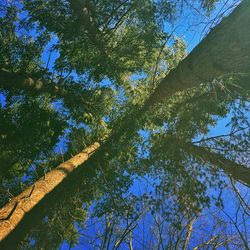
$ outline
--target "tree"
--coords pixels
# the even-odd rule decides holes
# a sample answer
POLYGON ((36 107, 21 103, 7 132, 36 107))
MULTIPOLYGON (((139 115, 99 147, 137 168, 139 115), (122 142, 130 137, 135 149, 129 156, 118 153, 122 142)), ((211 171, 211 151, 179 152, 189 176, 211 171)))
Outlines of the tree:
POLYGON ((66 123, 62 116, 55 112, 55 110, 47 102, 47 98, 34 98, 22 96, 16 96, 15 99, 13 97, 6 101, 4 108, 0 110, 0 116, 1 122, 0 129, 1 133, 0 146, 1 151, 0 156, 1 161, 0 172, 0 181, 1 185, 0 192, 0 202, 2 205, 6 203, 9 195, 6 195, 8 190, 9 194, 15 195, 21 192, 22 187, 20 184, 23 175, 28 168, 40 160, 49 156, 51 151, 56 143, 58 142, 58 138, 66 126, 66 123), (11 105, 13 100, 15 100, 15 105, 11 105))
MULTIPOLYGON (((13 1, 13 4, 7 3, 1 7, 1 15, 0 22, 2 27, 0 37, 1 48, 0 53, 1 57, 0 66, 0 88, 8 92, 9 95, 20 95, 25 94, 35 96, 41 96, 46 95, 50 97, 51 102, 59 100, 63 102, 64 107, 69 110, 70 115, 78 117, 84 113, 93 113, 93 115, 98 115, 94 112, 95 107, 94 103, 101 102, 102 98, 96 93, 101 92, 104 98, 108 89, 104 87, 94 88, 90 88, 88 84, 82 79, 75 79, 65 74, 62 68, 60 72, 53 69, 51 65, 52 58, 56 56, 53 42, 51 42, 52 36, 48 31, 42 30, 33 22, 29 22, 27 14, 20 3, 13 1), (49 54, 45 62, 43 58, 44 54, 48 48, 49 46, 49 54)), ((110 92, 106 94, 110 95, 110 92)))
POLYGON ((149 99, 146 105, 154 105, 155 103, 163 101, 167 96, 171 96, 172 94, 185 89, 194 87, 199 83, 205 83, 226 75, 244 73, 249 73, 249 59, 250 55, 247 52, 250 40, 247 24, 249 22, 249 18, 247 12, 249 5, 247 1, 243 1, 229 17, 224 18, 220 25, 216 26, 202 42, 189 54, 187 58, 182 61, 178 67, 174 70, 159 84, 154 93, 149 99), (242 29, 238 30, 240 26, 242 29), (232 31, 234 35, 232 38, 232 31))
POLYGON ((166 35, 162 31, 162 19, 167 20, 174 10, 170 3, 164 8, 158 3, 151 1, 114 1, 101 1, 97 2, 85 1, 56 1, 52 0, 48 2, 40 1, 24 1, 25 7, 30 13, 32 20, 38 21, 40 26, 50 31, 55 33, 60 40, 58 47, 60 55, 56 63, 56 68, 68 71, 75 70, 79 74, 87 74, 98 82, 105 77, 120 81, 118 84, 122 84, 122 79, 126 74, 140 71, 148 61, 152 58, 155 49, 161 47, 166 35), (47 13, 45 18, 43 13, 47 13), (144 8, 141 8, 143 3, 144 8))
POLYGON ((224 157, 224 156, 218 153, 214 152, 212 152, 204 147, 194 145, 193 143, 186 142, 183 140, 181 140, 170 135, 170 137, 167 134, 163 135, 156 135, 161 137, 161 141, 162 147, 163 147, 170 143, 174 143, 179 149, 183 149, 186 153, 187 152, 191 155, 200 159, 206 163, 210 164, 216 168, 221 169, 235 180, 242 182, 249 186, 250 185, 249 176, 250 171, 248 167, 244 166, 224 157), (164 138, 164 136, 167 141, 163 143, 164 138))
MULTIPOLYGON (((31 184, 30 179, 30 172, 34 171, 35 167, 39 162, 52 157, 54 148, 60 143, 61 139, 71 127, 70 123, 79 123, 83 122, 87 125, 92 124, 92 120, 99 122, 107 111, 112 106, 113 100, 113 91, 104 86, 90 88, 89 84, 83 85, 83 80, 75 80, 71 77, 60 76, 57 72, 52 72, 50 65, 53 55, 48 54, 45 63, 43 58, 49 42, 51 38, 49 33, 44 30, 39 30, 35 24, 26 22, 27 14, 23 9, 20 1, 2 1, 0 11, 0 23, 1 27, 0 36, 1 47, 0 52, 1 57, 0 62, 0 96, 1 100, 0 111, 1 122, 0 129, 0 146, 1 150, 0 159, 1 163, 0 186, 0 195, 1 205, 5 204, 10 198, 20 193, 27 184, 31 184), (22 181, 24 176, 26 181, 22 181)), ((42 174, 49 170, 43 169, 42 174)))

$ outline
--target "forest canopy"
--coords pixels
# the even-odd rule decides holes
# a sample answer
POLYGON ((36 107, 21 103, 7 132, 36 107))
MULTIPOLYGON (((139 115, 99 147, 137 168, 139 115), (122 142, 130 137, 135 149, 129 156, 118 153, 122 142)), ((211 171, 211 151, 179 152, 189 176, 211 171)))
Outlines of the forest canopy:
POLYGON ((191 1, 178 0, 0 0, 0 205, 0 249, 63 249, 67 247, 78 249, 211 249, 250 249, 250 206, 249 201, 250 171, 249 159, 250 133, 249 127, 250 61, 250 1, 204 0, 191 1), (193 30, 199 35, 199 43, 189 39, 193 30))

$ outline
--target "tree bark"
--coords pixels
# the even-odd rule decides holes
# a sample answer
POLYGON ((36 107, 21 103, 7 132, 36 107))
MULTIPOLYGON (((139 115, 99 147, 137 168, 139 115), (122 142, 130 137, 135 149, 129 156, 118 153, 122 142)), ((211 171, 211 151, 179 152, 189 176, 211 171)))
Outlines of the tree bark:
POLYGON ((190 144, 189 147, 190 147, 187 151, 197 157, 204 161, 204 162, 212 164, 215 168, 224 170, 225 173, 230 176, 234 179, 250 187, 250 168, 247 167, 243 165, 236 163, 236 162, 226 158, 222 155, 218 153, 212 152, 204 148, 190 144))
POLYGON ((42 80, 37 78, 27 76, 26 74, 11 72, 4 69, 0 69, 0 88, 6 89, 7 90, 11 90, 15 89, 20 90, 24 89, 27 90, 36 91, 37 93, 41 93, 48 92, 54 95, 58 93, 59 95, 61 91, 55 84, 52 84, 46 83, 42 80))
POLYGON ((188 247, 190 240, 191 235, 193 231, 193 225, 196 220, 197 219, 191 219, 191 221, 188 217, 188 221, 186 227, 187 225, 187 230, 186 237, 184 241, 183 248, 183 250, 187 250, 188 248, 188 247))
POLYGON ((222 155, 218 153, 214 152, 211 151, 203 147, 194 145, 193 143, 187 142, 184 141, 177 138, 172 138, 171 136, 171 142, 173 139, 173 142, 185 151, 197 158, 201 159, 203 162, 208 163, 215 167, 217 169, 222 169, 226 174, 230 176, 234 179, 248 186, 250 186, 250 168, 247 167, 243 165, 236 163, 236 162, 226 158, 222 155))
POLYGON ((56 168, 48 173, 47 174, 25 190, 19 195, 14 198, 6 205, 0 209, 0 241, 4 240, 18 225, 24 218, 33 209, 50 193, 58 186, 62 184, 65 179, 80 165, 87 161, 92 153, 93 154, 101 145, 97 142, 92 145, 88 147, 78 154, 73 157, 67 161, 61 164, 56 168))
POLYGON ((19 91, 23 90, 32 92, 38 95, 45 93, 48 93, 52 95, 52 97, 62 99, 66 102, 71 104, 75 104, 79 106, 83 105, 83 106, 87 111, 88 109, 87 104, 85 103, 83 98, 79 95, 74 95, 63 87, 63 86, 58 87, 55 83, 49 82, 51 83, 44 81, 46 80, 41 79, 31 76, 29 76, 26 74, 15 72, 11 72, 4 69, 0 69, 0 88, 11 91, 19 91))
POLYGON ((250 24, 250 0, 245 0, 234 10, 232 14, 222 20, 220 24, 216 26, 198 46, 173 70, 163 79, 146 103, 146 106, 151 106, 157 103, 162 102, 168 97, 179 91, 194 87, 201 83, 205 83, 226 75, 250 72, 250 34, 249 30, 250 24))

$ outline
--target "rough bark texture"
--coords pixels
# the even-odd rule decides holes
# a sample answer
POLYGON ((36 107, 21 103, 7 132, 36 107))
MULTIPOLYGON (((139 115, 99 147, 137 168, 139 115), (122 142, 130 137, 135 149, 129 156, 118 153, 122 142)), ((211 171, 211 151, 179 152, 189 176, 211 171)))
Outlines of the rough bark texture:
POLYGON ((90 155, 96 151, 101 145, 97 142, 92 145, 88 147, 81 152, 48 173, 47 174, 25 190, 19 195, 14 198, 6 205, 0 210, 0 240, 2 240, 10 234, 18 225, 26 215, 28 213, 42 200, 60 184, 64 181, 69 174, 76 168, 83 163, 89 159, 90 155))
POLYGON ((231 15, 223 19, 221 23, 215 27, 199 45, 179 64, 177 68, 170 72, 163 80, 156 89, 153 95, 149 99, 146 104, 147 107, 163 101, 168 97, 179 91, 196 86, 201 83, 209 82, 214 79, 228 74, 237 73, 245 73, 250 71, 250 34, 249 30, 250 24, 250 0, 245 0, 237 7, 231 15))

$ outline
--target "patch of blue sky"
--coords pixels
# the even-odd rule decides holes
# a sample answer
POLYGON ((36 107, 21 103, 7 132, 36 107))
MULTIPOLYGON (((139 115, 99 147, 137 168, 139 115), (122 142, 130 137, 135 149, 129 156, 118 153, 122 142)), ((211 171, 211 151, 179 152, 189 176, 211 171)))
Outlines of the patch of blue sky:
POLYGON ((115 95, 116 103, 119 105, 125 105, 125 104, 128 100, 128 96, 127 98, 125 91, 123 87, 116 87, 115 95))
POLYGON ((6 97, 2 91, 0 89, 0 108, 4 108, 6 104, 6 97))
POLYGON ((42 62, 45 67, 51 72, 53 72, 53 68, 56 61, 59 57, 60 55, 59 51, 55 48, 59 40, 55 34, 52 34, 52 36, 50 42, 47 44, 42 53, 42 62))
POLYGON ((201 3, 200 1, 190 1, 190 5, 193 5, 192 11, 189 7, 184 9, 181 15, 173 24, 165 23, 164 26, 164 30, 169 33, 174 35, 184 40, 186 44, 188 52, 191 52, 200 41, 208 34, 211 29, 219 23, 222 17, 226 16, 231 13, 231 11, 242 1, 238 0, 229 0, 227 1, 223 1, 217 2, 214 8, 209 15, 205 15, 206 12, 200 11, 201 3))
POLYGON ((221 135, 230 132, 230 127, 228 126, 226 126, 230 121, 232 117, 232 114, 229 113, 226 117, 218 119, 217 115, 215 118, 217 119, 217 120, 215 125, 209 125, 208 128, 208 132, 206 135, 202 134, 199 135, 194 138, 193 141, 194 142, 200 141, 200 140, 212 137, 221 135))
POLYGON ((105 77, 97 84, 100 85, 102 87, 108 87, 113 89, 114 91, 115 89, 115 87, 113 81, 106 77, 105 77))
POLYGON ((54 148, 54 152, 57 154, 62 154, 62 155, 67 152, 68 146, 67 146, 69 141, 67 137, 68 133, 69 135, 70 130, 68 129, 67 129, 64 134, 65 135, 60 136, 59 139, 58 143, 56 144, 54 148))
POLYGON ((142 196, 144 194, 149 194, 153 196, 156 196, 155 187, 160 184, 160 179, 156 177, 152 178, 152 176, 148 174, 147 174, 143 176, 135 176, 133 179, 133 183, 130 188, 129 191, 134 195, 138 197, 142 196))
MULTIPOLYGON (((216 124, 212 126, 213 125, 209 125, 208 128, 208 133, 205 135, 200 135, 193 139, 194 142, 199 141, 199 140, 222 135, 230 134, 233 130, 232 124, 231 123, 234 118, 235 118, 235 112, 234 114, 233 110, 229 110, 229 112, 223 117, 216 116, 212 116, 216 122, 216 124)), ((246 120, 250 123, 250 113, 245 111, 245 113, 243 110, 246 120)), ((238 101, 239 104, 239 100, 236 100, 236 106, 238 101)), ((248 102, 245 103, 249 106, 248 102)), ((246 129, 250 129, 250 128, 245 127, 246 129)))
POLYGON ((149 143, 150 132, 145 130, 139 130, 138 133, 140 136, 142 141, 141 143, 137 145, 137 153, 139 157, 145 159, 149 156, 149 152, 148 148, 145 148, 146 143, 149 148, 151 146, 147 144, 149 143))
POLYGON ((130 78, 131 81, 136 81, 145 79, 149 76, 144 72, 138 72, 136 73, 131 75, 130 78))
MULTIPOLYGON (((240 200, 236 196, 236 194, 233 189, 229 186, 229 188, 225 188, 223 192, 221 197, 224 202, 223 208, 217 206, 212 202, 211 207, 204 209, 200 215, 200 219, 195 222, 194 228, 196 233, 192 235, 191 247, 195 247, 200 240, 202 234, 206 235, 207 237, 212 236, 210 235, 214 236, 222 230, 225 236, 228 232, 228 235, 237 235, 237 229, 233 225, 232 221, 229 221, 229 223, 225 228, 225 224, 222 223, 229 220, 228 216, 235 220, 235 216, 239 216, 236 220, 241 221, 239 227, 244 226, 245 223, 246 228, 250 228, 250 220, 245 220, 243 223, 242 210, 238 210, 240 200)), ((250 198, 249 188, 239 183, 236 183, 236 187, 240 190, 241 196, 245 198, 245 200, 249 200, 250 198)))

